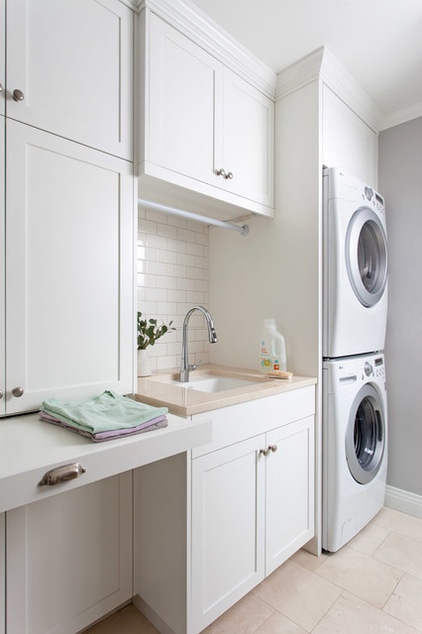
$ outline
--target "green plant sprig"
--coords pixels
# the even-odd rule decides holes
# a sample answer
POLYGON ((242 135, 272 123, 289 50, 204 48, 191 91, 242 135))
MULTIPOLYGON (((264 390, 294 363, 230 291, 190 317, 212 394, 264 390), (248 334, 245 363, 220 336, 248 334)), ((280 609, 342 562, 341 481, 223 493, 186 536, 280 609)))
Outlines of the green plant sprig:
POLYGON ((137 346, 138 350, 145 350, 149 345, 153 346, 159 338, 168 332, 175 329, 172 325, 174 321, 170 321, 167 325, 163 322, 158 327, 157 320, 152 318, 148 320, 142 318, 142 312, 137 312, 137 346))

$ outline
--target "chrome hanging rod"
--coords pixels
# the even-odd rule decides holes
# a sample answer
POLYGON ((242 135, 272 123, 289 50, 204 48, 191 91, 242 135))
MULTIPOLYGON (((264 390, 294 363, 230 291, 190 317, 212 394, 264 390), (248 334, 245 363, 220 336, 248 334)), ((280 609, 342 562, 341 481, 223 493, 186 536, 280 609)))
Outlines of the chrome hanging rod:
POLYGON ((228 222, 222 221, 216 219, 173 207, 160 204, 150 201, 142 199, 138 199, 138 205, 147 208, 162 212, 180 216, 200 222, 238 232, 243 236, 249 234, 249 226, 246 224, 239 226, 228 222))

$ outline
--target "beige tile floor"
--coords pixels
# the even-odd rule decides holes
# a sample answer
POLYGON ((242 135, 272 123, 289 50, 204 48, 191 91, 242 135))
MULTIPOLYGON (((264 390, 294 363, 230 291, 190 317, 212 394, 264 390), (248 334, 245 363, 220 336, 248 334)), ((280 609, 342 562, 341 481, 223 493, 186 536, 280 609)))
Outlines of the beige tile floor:
MULTIPOLYGON (((374 520, 355 538, 335 554, 324 554, 317 558, 301 550, 203 632, 205 634, 303 634, 311 632, 315 634, 414 634, 422 631, 422 520, 385 507, 374 520)), ((157 634, 156 630, 131 604, 87 630, 85 634, 157 634)))

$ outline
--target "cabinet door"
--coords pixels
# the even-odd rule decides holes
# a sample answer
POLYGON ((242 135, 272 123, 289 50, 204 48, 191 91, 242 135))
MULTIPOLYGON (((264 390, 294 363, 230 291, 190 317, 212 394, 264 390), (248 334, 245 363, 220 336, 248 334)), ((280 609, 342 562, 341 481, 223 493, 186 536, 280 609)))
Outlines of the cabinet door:
POLYGON ((3 116, 0 116, 0 243, 1 247, 0 260, 0 390, 1 394, 0 399, 0 415, 5 414, 5 400, 4 396, 5 388, 5 342, 4 338, 5 326, 5 250, 3 246, 5 243, 5 237, 4 233, 5 225, 5 212, 4 208, 5 196, 4 184, 5 178, 5 167, 4 163, 5 153, 5 120, 3 116))
POLYGON ((218 185, 218 177, 214 174, 215 162, 215 134, 216 126, 221 128, 221 106, 223 73, 221 64, 205 51, 162 20, 150 14, 149 49, 147 60, 149 68, 146 79, 149 83, 145 127, 146 159, 155 165, 163 167, 181 175, 218 185))
POLYGON ((0 634, 5 634, 5 599, 6 595, 5 590, 5 514, 0 512, 0 634))
POLYGON ((270 573, 314 536, 314 417, 309 417, 284 426, 267 434, 268 447, 276 447, 276 451, 271 451, 266 458, 267 505, 266 514, 266 576, 270 573))
POLYGON ((132 130, 133 18, 132 11, 116 0, 7 0, 7 113, 9 117, 128 159, 132 159, 132 130), (25 98, 17 102, 11 97, 15 89, 21 90, 25 98))
POLYGON ((5 0, 0 0, 0 115, 5 115, 5 90, 6 86, 5 59, 5 44, 6 40, 5 25, 5 0))
POLYGON ((7 156, 8 160, 6 214, 6 331, 7 365, 6 372, 7 394, 6 411, 10 413, 39 408, 41 401, 49 396, 69 400, 97 394, 107 388, 124 393, 133 391, 133 184, 130 163, 12 121, 7 121, 7 156), (12 391, 19 387, 23 389, 23 395, 16 399, 12 391))
POLYGON ((264 462, 258 458, 259 449, 263 447, 265 437, 261 436, 231 446, 192 461, 192 576, 191 580, 192 604, 192 631, 200 631, 248 592, 263 579, 264 525, 264 462))
POLYGON ((223 180, 225 186, 228 190, 269 207, 274 207, 274 103, 250 84, 232 72, 225 69, 224 100, 223 165, 225 172, 233 174, 233 178, 223 180))
POLYGON ((7 631, 11 633, 30 634, 73 634, 132 597, 131 549, 132 538, 131 509, 131 473, 110 478, 7 512, 7 631))
POLYGON ((356 177, 374 186, 377 184, 378 146, 378 135, 349 107, 334 93, 327 86, 323 86, 323 163, 330 167, 337 166, 356 177))

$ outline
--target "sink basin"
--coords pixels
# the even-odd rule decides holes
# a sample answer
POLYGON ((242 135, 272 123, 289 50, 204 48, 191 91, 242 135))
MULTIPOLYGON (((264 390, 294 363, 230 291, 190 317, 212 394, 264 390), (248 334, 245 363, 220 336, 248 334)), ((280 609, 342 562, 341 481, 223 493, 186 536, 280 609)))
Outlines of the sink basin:
POLYGON ((210 393, 226 391, 235 389, 255 384, 258 381, 232 377, 213 375, 200 375, 200 376, 193 378, 188 383, 183 383, 176 380, 171 380, 172 384, 198 391, 210 393))

